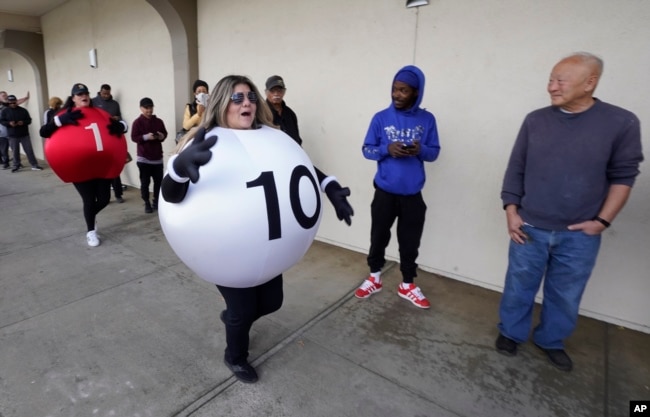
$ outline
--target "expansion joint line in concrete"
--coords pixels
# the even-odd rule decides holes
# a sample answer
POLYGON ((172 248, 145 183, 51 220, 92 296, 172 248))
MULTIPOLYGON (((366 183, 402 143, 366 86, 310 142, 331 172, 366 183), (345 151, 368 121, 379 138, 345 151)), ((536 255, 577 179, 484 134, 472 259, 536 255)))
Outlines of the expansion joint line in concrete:
MULTIPOLYGON (((305 332, 335 311, 342 305, 354 296, 357 284, 341 298, 311 319, 254 360, 250 363, 256 367, 262 364, 288 345, 292 343, 305 332)), ((189 417, 201 409, 203 406, 211 401, 233 384, 237 382, 236 377, 232 376, 227 379, 199 397, 199 398, 179 412, 173 415, 173 417, 189 417)), ((392 268, 397 263, 389 262, 387 267, 383 268, 384 273, 392 268)))

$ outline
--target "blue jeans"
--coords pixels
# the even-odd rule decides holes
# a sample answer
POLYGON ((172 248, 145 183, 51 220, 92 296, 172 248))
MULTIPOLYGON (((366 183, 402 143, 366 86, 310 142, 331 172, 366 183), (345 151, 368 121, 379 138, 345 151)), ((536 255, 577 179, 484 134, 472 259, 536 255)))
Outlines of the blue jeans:
POLYGON ((505 286, 499 309, 500 321, 498 328, 503 335, 519 343, 526 342, 530 331, 535 296, 544 278, 543 299, 540 320, 533 333, 533 342, 542 347, 548 349, 564 349, 563 340, 572 333, 576 326, 581 298, 595 264, 601 240, 601 235, 588 235, 580 231, 550 231, 524 225, 522 230, 530 237, 523 245, 510 241, 509 254, 509 263, 506 275, 505 286))

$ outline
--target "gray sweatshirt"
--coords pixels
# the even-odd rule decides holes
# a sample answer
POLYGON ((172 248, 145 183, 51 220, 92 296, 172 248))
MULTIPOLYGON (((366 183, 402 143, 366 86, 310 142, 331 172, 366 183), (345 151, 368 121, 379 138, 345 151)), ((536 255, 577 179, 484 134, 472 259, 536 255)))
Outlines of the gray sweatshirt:
POLYGON ((620 184, 632 186, 639 171, 638 167, 643 158, 641 143, 639 119, 631 112, 596 99, 596 103, 584 112, 572 114, 562 112, 559 108, 551 106, 536 110, 527 115, 522 125, 512 151, 503 182, 501 197, 504 206, 511 204, 517 205, 519 214, 525 222, 537 227, 549 230, 566 230, 568 225, 593 219, 599 212, 612 184, 620 184))

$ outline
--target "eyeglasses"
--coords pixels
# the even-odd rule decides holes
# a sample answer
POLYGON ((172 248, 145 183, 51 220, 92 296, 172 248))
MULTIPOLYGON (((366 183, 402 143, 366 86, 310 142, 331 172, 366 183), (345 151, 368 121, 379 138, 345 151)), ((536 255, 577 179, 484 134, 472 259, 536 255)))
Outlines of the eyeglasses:
MULTIPOLYGON (((245 93, 241 92, 237 92, 239 93, 233 93, 230 98, 234 104, 240 104, 244 102, 245 93)), ((246 96, 251 103, 256 103, 258 99, 258 98, 257 94, 253 91, 247 91, 246 96)))

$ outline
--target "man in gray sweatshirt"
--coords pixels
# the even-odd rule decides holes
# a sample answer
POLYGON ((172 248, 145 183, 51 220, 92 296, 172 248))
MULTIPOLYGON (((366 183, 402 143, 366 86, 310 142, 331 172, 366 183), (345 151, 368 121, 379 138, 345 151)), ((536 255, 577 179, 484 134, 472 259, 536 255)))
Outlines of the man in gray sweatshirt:
MULTIPOLYGON (((93 106, 100 108, 109 113, 114 120, 118 121, 122 121, 121 112, 119 102, 113 99, 111 92, 111 86, 108 84, 102 84, 98 93, 97 96, 92 99, 93 106)), ((112 185, 117 203, 124 203, 123 194, 123 187, 120 176, 113 179, 112 185)))
POLYGON ((526 116, 513 148, 504 178, 501 195, 510 238, 509 261, 500 308, 499 336, 496 341, 496 351, 509 356, 516 355, 518 344, 527 341, 531 326, 535 297, 543 279, 544 296, 539 324, 535 328, 532 336, 534 344, 544 352, 552 364, 561 370, 571 371, 573 363, 564 349, 564 340, 575 330, 581 298, 596 261, 602 233, 613 221, 627 200, 643 159, 639 119, 629 111, 601 101, 593 96, 603 69, 603 60, 591 54, 578 52, 561 60, 552 70, 547 87, 552 106, 536 110, 526 116))

